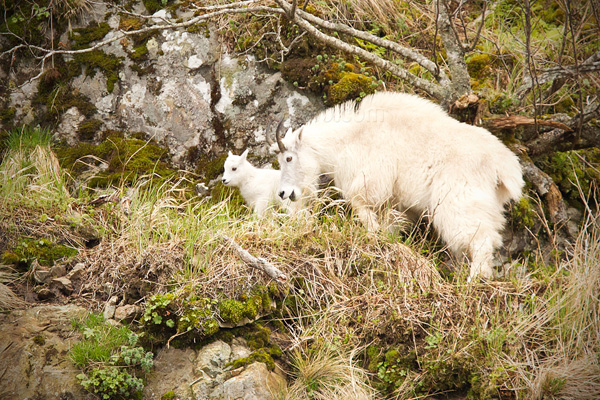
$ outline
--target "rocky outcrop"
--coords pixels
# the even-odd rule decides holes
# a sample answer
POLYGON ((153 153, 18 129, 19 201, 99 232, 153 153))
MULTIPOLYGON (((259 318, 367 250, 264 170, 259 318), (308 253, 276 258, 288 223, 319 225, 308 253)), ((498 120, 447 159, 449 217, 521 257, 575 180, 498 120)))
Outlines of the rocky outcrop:
POLYGON ((73 305, 64 306, 41 306, 0 315, 0 386, 0 399, 89 399, 93 398, 85 393, 77 381, 76 376, 79 372, 70 361, 67 355, 71 345, 79 339, 71 325, 71 320, 85 315, 86 309, 73 305))
MULTIPOLYGON (((95 111, 84 116, 85 112, 74 106, 62 111, 56 126, 56 135, 71 145, 82 139, 81 130, 90 128, 86 121, 94 121, 100 128, 95 135, 96 140, 101 136, 101 131, 115 130, 133 133, 140 132, 168 146, 175 162, 183 160, 187 150, 194 147, 196 154, 213 156, 222 154, 227 150, 238 152, 250 146, 252 154, 266 155, 265 131, 268 122, 288 117, 295 126, 307 121, 322 108, 321 102, 298 92, 275 71, 268 69, 250 55, 238 57, 227 52, 210 25, 204 30, 196 31, 166 29, 157 31, 141 46, 133 40, 121 39, 99 49, 110 56, 120 57, 119 78, 109 91, 106 74, 99 70, 90 75, 83 72, 68 83, 68 90, 89 100, 95 111), (143 56, 131 56, 142 47, 143 56)), ((13 90, 8 106, 16 109, 15 125, 35 121, 36 108, 32 106, 32 98, 36 96, 38 80, 13 90)), ((98 23, 106 20, 111 29, 104 37, 89 44, 115 37, 124 17, 102 9, 90 14, 79 26, 87 26, 94 17, 98 23)), ((160 10, 161 16, 175 19, 190 17, 183 14, 170 15, 164 10, 160 10)), ((65 33, 61 38, 61 43, 73 43, 65 33)), ((139 2, 137 12, 146 12, 139 2)), ((36 70, 32 67, 30 73, 35 75, 36 70)), ((67 56, 64 61, 72 60, 67 56)))
POLYGON ((235 399, 244 400, 267 400, 275 398, 274 394, 281 390, 285 385, 285 379, 279 374, 268 370, 266 364, 258 362, 234 370, 228 366, 230 362, 242 358, 248 357, 250 351, 242 338, 235 338, 231 345, 221 341, 216 341, 197 351, 193 350, 161 349, 156 357, 154 373, 150 378, 144 392, 144 399, 159 399, 166 393, 171 393, 180 399, 207 400, 235 399))
MULTIPOLYGON (((73 305, 60 306, 41 306, 0 315, 0 399, 22 400, 34 398, 40 400, 77 399, 96 399, 82 389, 76 377, 80 372, 69 359, 68 351, 80 338, 73 328, 71 322, 84 316, 87 312, 84 308, 73 305)), ((154 363, 154 367, 148 377, 143 395, 144 399, 162 399, 165 395, 182 400, 218 400, 223 399, 270 400, 286 383, 282 375, 269 370, 264 363, 257 362, 233 369, 230 362, 247 357, 252 353, 243 338, 234 338, 231 344, 218 340, 199 349, 184 349, 164 348, 158 351, 154 363)))

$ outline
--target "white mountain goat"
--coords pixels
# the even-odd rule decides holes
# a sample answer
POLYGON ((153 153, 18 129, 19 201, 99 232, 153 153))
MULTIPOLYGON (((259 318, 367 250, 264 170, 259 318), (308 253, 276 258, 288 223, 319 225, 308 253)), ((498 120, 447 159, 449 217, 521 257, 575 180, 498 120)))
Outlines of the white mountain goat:
POLYGON ((224 185, 238 187, 243 198, 248 206, 252 208, 257 215, 262 216, 270 205, 280 205, 288 209, 290 208, 290 201, 281 199, 277 194, 280 183, 281 171, 270 169, 260 169, 255 167, 247 161, 248 149, 246 149, 241 156, 234 155, 230 151, 224 165, 224 173, 222 179, 224 185))
POLYGON ((485 129, 462 123, 452 118, 437 105, 415 95, 387 92, 380 92, 366 97, 359 103, 350 101, 325 111, 297 130, 288 132, 282 140, 282 124, 278 125, 276 149, 282 173, 279 195, 282 199, 297 200, 315 191, 319 176, 325 175, 333 179, 334 184, 350 202, 357 216, 371 231, 379 228, 376 212, 386 207, 392 207, 410 214, 418 213, 427 215, 440 236, 455 254, 469 256, 471 263, 469 279, 479 275, 487 279, 493 275, 492 265, 493 253, 502 243, 501 231, 504 225, 503 206, 507 201, 519 199, 524 183, 518 158, 497 138, 485 129))

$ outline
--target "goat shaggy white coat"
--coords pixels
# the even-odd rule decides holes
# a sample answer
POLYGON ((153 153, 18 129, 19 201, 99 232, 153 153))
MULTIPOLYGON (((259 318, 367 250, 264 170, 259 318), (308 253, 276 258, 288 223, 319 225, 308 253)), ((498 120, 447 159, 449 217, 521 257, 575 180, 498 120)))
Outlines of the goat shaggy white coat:
POLYGON ((493 253, 502 243, 501 231, 504 225, 503 207, 509 200, 519 200, 524 183, 518 158, 497 138, 485 129, 462 123, 452 118, 437 105, 418 96, 400 93, 381 92, 365 97, 360 103, 348 102, 325 111, 299 129, 289 132, 281 139, 278 132, 277 150, 282 173, 279 194, 281 198, 296 200, 316 190, 320 174, 329 176, 352 206, 359 219, 371 230, 379 229, 377 211, 390 206, 402 211, 427 215, 440 236, 455 254, 469 256, 471 261, 470 278, 479 275, 489 279, 493 274, 492 265, 493 253))
POLYGON ((248 206, 252 208, 257 215, 262 216, 269 207, 275 205, 280 205, 287 209, 290 209, 290 201, 281 199, 277 194, 280 183, 281 171, 270 169, 260 169, 255 167, 247 161, 248 149, 246 149, 241 156, 234 155, 230 151, 224 165, 224 171, 222 182, 227 186, 231 186, 238 187, 243 198, 248 206))

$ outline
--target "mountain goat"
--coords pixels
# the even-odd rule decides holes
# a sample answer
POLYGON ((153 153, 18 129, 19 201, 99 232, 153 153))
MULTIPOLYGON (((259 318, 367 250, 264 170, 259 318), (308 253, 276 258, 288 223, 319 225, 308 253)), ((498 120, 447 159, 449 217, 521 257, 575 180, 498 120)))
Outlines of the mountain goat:
POLYGON ((497 138, 485 129, 462 123, 452 118, 437 105, 415 95, 387 92, 380 92, 366 97, 359 103, 350 101, 325 111, 297 130, 288 132, 282 140, 282 123, 277 129, 275 150, 278 154, 282 175, 278 193, 281 198, 295 200, 315 191, 319 176, 327 175, 350 203, 356 215, 371 231, 379 228, 377 213, 384 207, 392 207, 410 214, 424 214, 428 216, 437 232, 455 254, 469 256, 471 263, 469 279, 479 275, 487 279, 493 275, 492 263, 493 253, 502 243, 501 231, 504 225, 503 207, 506 202, 519 199, 524 183, 518 158, 497 138))
POLYGON ((260 169, 255 167, 247 161, 248 149, 246 149, 241 156, 234 155, 230 151, 224 165, 224 173, 222 179, 223 184, 229 186, 238 187, 243 198, 248 206, 252 208, 257 215, 262 216, 269 206, 277 204, 290 209, 290 200, 283 200, 277 196, 279 184, 280 184, 281 171, 270 169, 260 169))

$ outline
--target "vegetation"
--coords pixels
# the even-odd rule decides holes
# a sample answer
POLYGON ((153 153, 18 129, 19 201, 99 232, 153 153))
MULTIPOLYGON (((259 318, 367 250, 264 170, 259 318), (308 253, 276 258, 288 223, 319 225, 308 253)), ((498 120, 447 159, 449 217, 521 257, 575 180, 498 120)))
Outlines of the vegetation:
POLYGON ((82 386, 87 390, 98 395, 104 399, 120 399, 137 398, 144 386, 143 378, 137 377, 149 372, 153 365, 153 352, 147 352, 141 347, 137 346, 138 336, 125 326, 115 327, 105 322, 101 315, 90 314, 81 321, 73 321, 73 327, 82 334, 83 338, 80 342, 76 343, 70 351, 69 355, 74 364, 85 372, 76 375, 82 386))
MULTIPOLYGON (((85 274, 93 284, 86 290, 98 301, 105 302, 101 289, 109 276, 116 294, 127 292, 131 302, 145 295, 145 309, 141 326, 135 326, 142 344, 186 346, 231 337, 226 325, 263 317, 262 325, 250 325, 244 334, 254 353, 235 362, 233 368, 259 361, 272 367, 281 354, 269 338, 272 330, 280 334, 302 333, 293 340, 300 343, 290 363, 291 382, 283 398, 338 398, 352 396, 344 390, 354 385, 361 394, 351 398, 368 398, 374 394, 403 398, 457 392, 472 398, 527 397, 535 393, 555 397, 582 390, 596 395, 599 345, 600 248, 598 219, 588 216, 569 257, 545 259, 541 248, 516 261, 501 281, 467 285, 465 268, 443 277, 439 271, 449 267, 450 261, 442 250, 434 250, 419 226, 393 235, 368 233, 339 201, 320 203, 306 219, 274 214, 262 220, 225 199, 202 201, 185 195, 185 186, 171 180, 155 186, 133 179, 134 190, 127 211, 114 202, 79 208, 104 229, 102 250, 91 249, 76 256, 87 265, 102 265, 102 274, 91 267, 85 274), (253 254, 277 263, 290 278, 288 285, 274 285, 264 276, 243 264, 219 237, 225 233, 253 254), (582 378, 574 379, 569 371, 576 367, 589 372, 582 378), (218 275, 220 284, 210 284, 218 275), (143 277, 145 294, 140 293, 143 277)), ((74 363, 84 371, 79 380, 88 390, 103 396, 134 396, 143 385, 143 370, 151 366, 151 358, 128 328, 108 325, 98 315, 74 324, 84 337, 69 353, 74 363)), ((65 183, 36 189, 22 184, 14 196, 3 195, 4 210, 27 207, 30 219, 38 219, 55 204, 70 207, 86 203, 71 194, 72 182, 57 168, 65 183), (23 191, 36 207, 24 204, 23 191)), ((0 170, 6 181, 24 178, 6 173, 15 150, 8 150, 0 170)), ((15 146, 27 161, 40 145, 25 145, 25 138, 15 146)), ((46 166, 24 171, 29 182, 38 182, 46 166)), ((46 221, 46 232, 56 232, 60 221, 46 221)), ((540 215, 532 213, 523 222, 539 224, 540 215)), ((14 213, 2 215, 3 225, 15 220, 14 213)), ((518 205, 525 211, 531 205, 518 205)), ((49 155, 42 160, 53 162, 49 155)))
MULTIPOLYGON (((121 38, 128 60, 104 52, 101 48, 77 54, 70 60, 58 54, 47 59, 32 106, 40 111, 34 122, 51 129, 24 127, 0 132, 0 262, 17 268, 10 275, 0 273, 0 309, 9 309, 19 302, 11 290, 32 282, 34 262, 46 267, 65 260, 83 261, 85 286, 77 293, 98 309, 108 300, 107 286, 125 302, 144 305, 140 323, 115 327, 93 313, 73 326, 83 337, 68 354, 82 373, 77 377, 85 389, 104 398, 138 398, 153 360, 147 346, 200 346, 213 340, 244 336, 253 353, 230 364, 231 369, 262 361, 272 370, 279 361, 289 373, 289 386, 278 395, 283 399, 396 399, 458 396, 475 399, 535 399, 600 398, 600 222, 597 217, 600 156, 597 141, 597 69, 599 39, 597 3, 541 1, 445 2, 440 9, 425 1, 309 1, 303 19, 323 18, 372 35, 359 37, 340 31, 321 29, 352 46, 351 52, 327 43, 275 12, 234 13, 212 21, 219 26, 224 46, 242 53, 250 52, 280 72, 291 85, 321 97, 328 106, 384 89, 415 92, 447 101, 468 86, 479 96, 471 120, 495 114, 526 117, 535 121, 497 129, 497 134, 522 155, 523 164, 542 170, 575 212, 584 216, 569 222, 569 235, 564 236, 562 221, 549 220, 548 198, 530 178, 526 196, 509 210, 516 251, 507 246, 499 280, 467 284, 462 260, 451 260, 424 221, 411 226, 390 213, 399 228, 369 234, 341 200, 323 197, 303 216, 273 214, 261 220, 243 206, 239 194, 221 185, 213 186, 210 199, 199 199, 191 192, 191 182, 170 165, 168 151, 142 133, 107 131, 92 102, 70 86, 73 77, 101 72, 106 78, 106 92, 118 93, 119 71, 132 61, 138 74, 150 72, 148 42, 151 32, 121 38), (457 70, 438 24, 448 4, 468 78, 450 97, 436 89, 449 84, 435 69, 451 75, 457 70), (243 263, 223 239, 224 235, 281 269, 288 277, 287 284, 277 283, 243 263), (86 118, 77 131, 78 146, 50 142, 61 115, 74 106, 86 118), (414 48, 436 67, 403 56, 372 37, 414 48), (570 130, 556 131, 542 122, 566 121, 570 130), (382 64, 361 56, 358 48, 390 63, 382 64), (286 337, 286 347, 275 344, 275 337, 286 337)), ((69 19, 86 9, 87 1, 7 1, 0 31, 11 49, 2 48, 2 64, 13 54, 18 62, 27 48, 41 58, 38 47, 83 50, 103 39, 110 30, 106 21, 70 31, 69 19), (43 33, 68 31, 69 44, 43 33)), ((10 88, 22 84, 11 79, 0 82, 0 124, 12 128, 23 119, 5 100, 10 88)), ((225 155, 208 160, 195 148, 187 154, 208 182, 219 176, 225 155)), ((148 0, 143 2, 150 14, 166 7, 198 7, 200 3, 148 0)), ((146 20, 123 13, 118 28, 127 33, 147 27, 146 20)), ((208 34, 205 22, 185 27, 190 34, 208 34)), ((282 2, 265 0, 257 3, 273 6, 282 2)))

